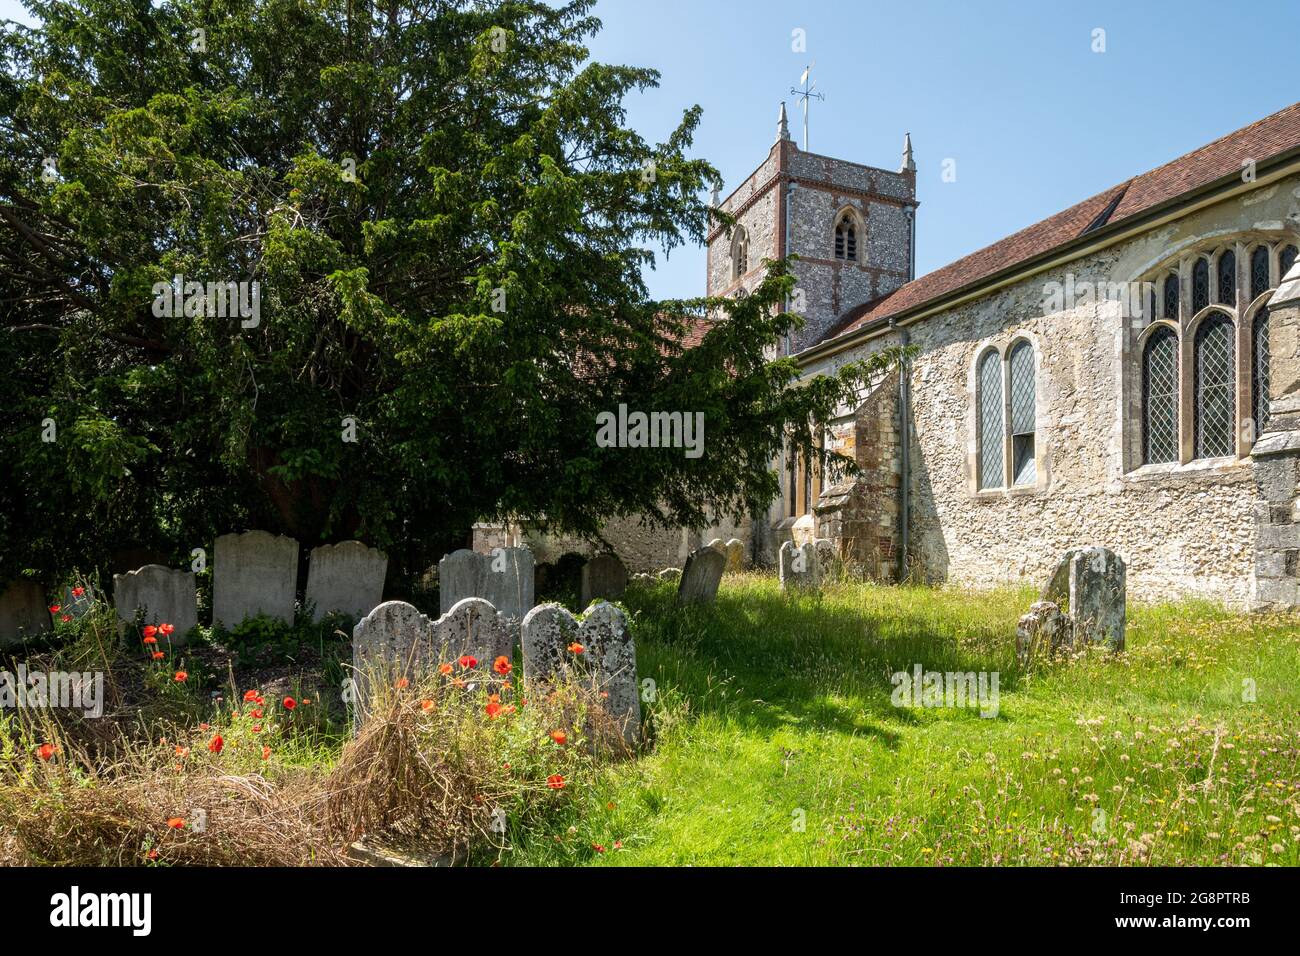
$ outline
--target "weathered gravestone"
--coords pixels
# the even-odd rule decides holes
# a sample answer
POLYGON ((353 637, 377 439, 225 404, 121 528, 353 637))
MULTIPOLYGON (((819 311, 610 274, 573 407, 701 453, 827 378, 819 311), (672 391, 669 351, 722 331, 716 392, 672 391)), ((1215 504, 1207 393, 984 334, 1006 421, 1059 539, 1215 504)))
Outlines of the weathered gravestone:
POLYGON ((1117 554, 1105 547, 1092 546, 1068 550, 1060 560, 1039 599, 1067 606, 1073 641, 1107 642, 1114 650, 1123 650, 1126 626, 1126 566, 1117 554))
POLYGON ((665 568, 657 573, 657 579, 665 581, 678 581, 682 574, 681 569, 675 568, 665 568))
POLYGON ((733 538, 726 542, 725 548, 726 552, 726 561, 725 572, 731 573, 743 570, 745 566, 745 550, 743 542, 739 539, 733 538))
POLYGON ((457 673, 472 685, 474 675, 488 676, 496 657, 511 655, 513 638, 507 623, 490 603, 479 598, 466 598, 434 622, 406 602, 392 601, 380 603, 353 628, 353 705, 357 725, 370 712, 373 680, 394 681, 400 677, 413 678, 420 670, 456 662, 465 655, 475 658, 476 666, 469 669, 457 668, 457 673))
POLYGON ((195 576, 193 572, 168 568, 160 565, 147 565, 136 570, 113 576, 113 600, 118 620, 126 627, 133 625, 138 611, 143 610, 143 623, 147 625, 170 624, 176 629, 169 637, 173 644, 183 644, 188 633, 197 623, 197 601, 195 576))
POLYGON ((360 619, 381 603, 388 561, 386 554, 357 541, 346 541, 336 544, 316 547, 310 552, 305 600, 314 606, 313 621, 319 621, 328 614, 338 612, 360 619))
POLYGON ((782 590, 795 590, 816 591, 820 585, 820 576, 819 555, 815 544, 810 542, 798 547, 791 541, 785 541, 779 550, 779 579, 782 590))
POLYGON ((707 546, 695 550, 688 556, 680 578, 677 600, 678 604, 705 603, 714 603, 725 567, 726 560, 723 554, 716 549, 707 546))
POLYGON ((628 572, 617 556, 610 554, 601 554, 595 556, 583 566, 581 573, 579 606, 586 609, 596 599, 617 600, 623 597, 628 583, 628 572))
POLYGON ((714 538, 707 543, 706 547, 713 549, 723 556, 725 561, 727 555, 725 542, 719 538, 714 538))
POLYGON ((440 611, 445 614, 464 598, 477 597, 490 603, 506 619, 514 622, 515 628, 534 603, 534 555, 529 548, 495 548, 490 555, 462 549, 445 556, 439 563, 439 581, 440 611))
POLYGON ((1040 654, 1051 655, 1072 645, 1072 631, 1070 623, 1065 617, 1056 603, 1049 601, 1039 601, 1032 604, 1028 612, 1019 619, 1016 634, 1016 650, 1018 659, 1024 664, 1040 654))
POLYGON ((51 620, 43 589, 35 582, 27 580, 14 580, 0 594, 0 645, 19 642, 51 630, 51 620))
POLYGON ((584 683, 597 693, 607 695, 602 701, 604 708, 617 723, 626 743, 635 743, 640 737, 640 716, 634 643, 623 611, 614 605, 602 601, 592 606, 580 622, 561 605, 550 603, 533 608, 524 619, 522 630, 524 676, 527 681, 544 684, 566 676, 584 683), (582 654, 575 654, 568 649, 574 642, 582 646, 582 654))
POLYGON ((818 568, 819 582, 840 573, 844 564, 833 540, 826 538, 817 538, 812 542, 818 558, 818 568))
POLYGON ((294 618, 299 546, 294 538, 273 535, 264 531, 251 531, 243 534, 228 534, 216 538, 214 550, 213 591, 213 622, 231 630, 247 619, 263 615, 291 624, 294 618))

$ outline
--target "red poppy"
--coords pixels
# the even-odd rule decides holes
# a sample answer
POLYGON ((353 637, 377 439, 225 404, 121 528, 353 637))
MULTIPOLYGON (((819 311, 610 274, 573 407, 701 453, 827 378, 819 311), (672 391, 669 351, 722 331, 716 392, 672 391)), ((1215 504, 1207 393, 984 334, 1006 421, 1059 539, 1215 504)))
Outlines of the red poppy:
POLYGON ((74 597, 80 597, 84 592, 84 587, 79 586, 72 589, 72 593, 74 597))
POLYGON ((493 670, 497 673, 503 675, 509 674, 512 669, 511 663, 507 657, 503 655, 496 658, 493 665, 493 670))
POLYGON ((261 725, 255 725, 251 728, 253 733, 261 733, 262 729, 261 725))
POLYGON ((463 669, 470 669, 476 667, 479 661, 474 657, 470 655, 462 655, 458 662, 463 669))
POLYGON ((243 700, 246 702, 253 702, 258 696, 258 692, 255 690, 247 690, 243 696, 243 700))
POLYGON ((598 843, 593 842, 591 845, 593 850, 598 854, 602 854, 606 851, 604 846, 598 843))
POLYGON ((252 718, 257 719, 261 719, 263 716, 263 711, 259 708, 251 710, 249 716, 252 718))
POLYGON ((264 746, 262 750, 262 760, 268 760, 272 749, 268 746, 264 746))
POLYGON ((58 613, 61 609, 61 605, 56 604, 49 606, 48 610, 52 614, 58 613))
POLYGON ((614 849, 619 850, 623 848, 623 843, 619 840, 617 840, 612 844, 614 849))
POLYGON ((451 663, 442 663, 439 667, 439 672, 444 675, 450 674, 453 669, 451 663))
POLYGON ((409 679, 403 677, 398 680, 395 685, 397 689, 403 689, 409 687, 409 679))
POLYGON ((49 761, 57 751, 56 746, 51 743, 44 743, 37 750, 37 754, 42 761, 49 761))
POLYGON ((162 651, 156 651, 152 653, 151 658, 154 660, 160 660, 165 657, 165 653, 162 651))
POLYGON ((493 701, 488 703, 485 708, 488 718, 495 718, 502 712, 502 706, 498 703, 493 701))
POLYGON ((188 676, 187 672, 182 670, 183 671, 177 671, 174 677, 174 681, 182 683, 187 680, 188 676))
POLYGON ((215 735, 208 744, 208 750, 215 754, 219 754, 224 746, 223 738, 219 735, 215 735))
POLYGON ((298 705, 294 698, 286 696, 281 703, 285 710, 292 710, 298 705))
POLYGON ((585 649, 583 645, 577 642, 572 642, 567 647, 568 651, 576 655, 579 655, 583 653, 585 649))
POLYGON ((432 711, 435 707, 434 701, 430 699, 425 699, 420 702, 421 709, 426 712, 432 711))
POLYGON ((174 625, 167 623, 163 623, 158 626, 158 631, 165 636, 171 635, 175 631, 174 625))
POLYGON ((559 790, 565 787, 565 780, 563 776, 558 774, 549 775, 546 782, 548 787, 552 789, 559 790))
POLYGON ((72 620, 71 616, 67 614, 63 614, 60 618, 61 622, 68 622, 72 620))
POLYGON ((561 730, 556 730, 551 732, 550 737, 557 745, 564 746, 567 742, 567 735, 565 731, 561 730))
POLYGON ((157 849, 151 849, 147 854, 147 858, 151 860, 155 860, 159 858, 159 853, 157 849))
POLYGON ((158 628, 152 625, 148 625, 143 628, 142 632, 147 643, 153 640, 158 628))
POLYGON ((151 635, 149 636, 145 636, 142 641, 144 645, 153 645, 157 644, 157 638, 151 635))
POLYGON ((174 817, 167 820, 167 825, 169 828, 178 830, 184 828, 185 824, 185 819, 178 817, 174 817))
POLYGON ((253 699, 255 703, 260 706, 264 703, 264 699, 262 695, 259 695, 253 699))

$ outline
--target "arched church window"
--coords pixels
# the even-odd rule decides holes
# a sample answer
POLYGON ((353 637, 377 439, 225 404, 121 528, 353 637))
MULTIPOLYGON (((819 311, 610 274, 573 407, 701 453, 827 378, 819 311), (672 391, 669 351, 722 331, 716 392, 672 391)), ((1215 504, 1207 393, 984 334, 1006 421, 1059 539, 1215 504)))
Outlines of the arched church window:
POLYGON ((1164 280, 1163 297, 1164 303, 1163 317, 1174 321, 1178 321, 1179 285, 1179 278, 1177 274, 1171 274, 1164 280))
POLYGON ((1218 303, 1236 306, 1236 263, 1234 250, 1228 249, 1221 254, 1218 260, 1217 274, 1218 280, 1218 303))
POLYGON ((1196 314, 1202 309, 1209 305, 1209 263, 1207 257, 1200 257, 1195 262, 1192 274, 1192 315, 1196 314))
POLYGON ((1254 319, 1252 331, 1253 361, 1252 392, 1252 417, 1254 424, 1252 439, 1257 438, 1267 424, 1269 413, 1269 390, 1270 368, 1269 339, 1269 310, 1265 307, 1259 310, 1254 319))
POLYGON ((850 213, 845 212, 839 219, 836 225, 834 237, 835 258, 840 260, 857 261, 858 257, 857 246, 858 239, 856 221, 850 213))
POLYGON ((733 280, 741 278, 748 270, 748 239, 746 231, 742 228, 738 228, 733 241, 733 280))
POLYGON ((1231 319, 1221 312, 1214 312, 1204 319, 1197 330, 1194 342, 1194 458, 1226 457, 1235 454, 1235 365, 1234 328, 1231 319))
POLYGON ((1259 245, 1252 251, 1250 259, 1250 297, 1252 301, 1270 288, 1270 272, 1269 249, 1267 245, 1259 245))
POLYGON ((1033 484, 1036 475, 1035 434, 1035 377, 1033 349, 1029 343, 1022 341, 1014 347, 1010 355, 1010 402, 1012 449, 1013 485, 1033 484))
POLYGON ((1279 280, 1287 274, 1296 261, 1298 251, 1296 245, 1287 245, 1281 252, 1279 258, 1280 265, 1279 280))
POLYGON ((980 360, 977 370, 977 405, 979 430, 978 443, 978 463, 979 479, 978 484, 981 489, 1002 487, 1004 479, 1004 407, 1002 389, 1002 362, 997 350, 989 349, 980 360))
POLYGON ((1154 331, 1148 339, 1143 352, 1142 399, 1143 459, 1146 464, 1174 462, 1178 460, 1178 350, 1176 333, 1166 325, 1154 331))

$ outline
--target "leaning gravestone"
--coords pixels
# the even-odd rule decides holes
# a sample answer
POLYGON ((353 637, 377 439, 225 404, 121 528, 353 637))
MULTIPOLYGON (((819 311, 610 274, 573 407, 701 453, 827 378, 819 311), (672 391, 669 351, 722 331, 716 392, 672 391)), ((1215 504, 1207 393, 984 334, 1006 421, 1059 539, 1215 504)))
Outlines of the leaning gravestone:
POLYGON ((476 596, 488 602, 505 618, 518 624, 534 603, 534 555, 529 548, 495 548, 490 555, 462 549, 445 556, 439 563, 440 613, 447 614, 459 601, 476 596))
POLYGON ((310 552, 306 601, 314 606, 313 621, 319 621, 330 613, 344 613, 359 620, 381 603, 388 561, 386 554, 357 541, 346 541, 336 544, 316 547, 310 552))
POLYGON ((543 685, 565 675, 587 675, 592 690, 603 695, 604 708, 618 724, 625 742, 633 745, 640 737, 640 716, 635 649, 624 612, 616 606, 602 601, 590 608, 580 623, 561 605, 550 603, 533 608, 524 619, 522 633, 525 680, 543 685), (581 655, 576 655, 568 649, 575 642, 583 647, 581 655))
POLYGON ((726 542, 725 548, 726 552, 726 565, 724 570, 728 573, 737 572, 743 570, 745 565, 745 551, 743 542, 737 538, 732 538, 726 542))
POLYGON ((1126 624, 1126 565, 1116 553, 1104 547, 1091 546, 1068 550, 1062 557, 1042 593, 1040 600, 1058 603, 1067 602, 1068 614, 1074 641, 1105 641, 1116 651, 1124 648, 1126 624))
POLYGON ((14 580, 0 594, 0 645, 19 642, 50 630, 51 620, 43 589, 35 582, 27 580, 14 580))
POLYGON ((175 629, 170 639, 173 645, 183 644, 188 633, 197 623, 197 602, 195 576, 193 572, 168 568, 160 565, 147 565, 136 570, 113 576, 113 599, 118 619, 127 627, 133 625, 138 610, 144 612, 143 623, 149 625, 171 623, 175 629))
POLYGON ((678 604, 714 603, 725 567, 726 560, 723 554, 716 549, 707 546, 695 550, 688 556, 680 578, 677 600, 678 604))
POLYGON ((617 600, 623 597, 628 583, 628 572, 617 556, 610 554, 601 554, 594 557, 583 566, 581 576, 579 606, 586 609, 596 599, 617 600))
POLYGON ((216 538, 214 550, 213 593, 213 623, 230 629, 260 614, 291 624, 293 620, 297 579, 299 544, 294 538, 273 535, 264 531, 251 531, 243 534, 228 534, 216 538))
POLYGON ((820 560, 818 551, 814 543, 810 542, 798 547, 791 541, 785 541, 779 550, 779 579, 782 590, 797 590, 816 591, 820 585, 820 560))

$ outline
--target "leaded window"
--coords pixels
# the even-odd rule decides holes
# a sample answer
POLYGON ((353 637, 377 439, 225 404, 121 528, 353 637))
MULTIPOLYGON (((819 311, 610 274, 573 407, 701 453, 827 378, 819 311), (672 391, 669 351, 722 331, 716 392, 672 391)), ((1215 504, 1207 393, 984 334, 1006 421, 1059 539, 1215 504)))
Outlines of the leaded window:
POLYGON ((1146 464, 1178 462, 1178 349, 1176 332, 1166 326, 1161 326, 1154 331, 1148 339, 1143 352, 1143 459, 1146 464))
POLYGON ((1252 440, 1258 437, 1267 424, 1269 413, 1269 390, 1270 368, 1269 339, 1269 313, 1267 308, 1260 308, 1255 317, 1252 330, 1253 364, 1252 389, 1252 417, 1254 424, 1252 440))
POLYGON ((1265 245, 1259 245, 1253 250, 1250 260, 1250 297, 1252 302, 1270 288, 1270 273, 1269 248, 1265 245))
POLYGON ((1235 364, 1234 331, 1232 321, 1222 313, 1216 312, 1206 317, 1197 330, 1194 345, 1194 458, 1226 457, 1235 454, 1235 364))
POLYGON ((835 259, 857 261, 857 239, 856 222, 849 213, 845 213, 840 219, 836 226, 835 233, 835 259))
POLYGON ((1176 273, 1166 277, 1164 284, 1164 301, 1163 318, 1178 321, 1179 285, 1179 278, 1176 273))
POLYGON ((1209 267, 1208 258, 1200 257, 1195 262, 1192 274, 1192 312, 1194 316, 1202 309, 1209 305, 1209 267))
POLYGON ((735 237, 733 251, 733 279, 740 279, 748 270, 748 241, 747 234, 744 229, 738 229, 735 237))
POLYGON ((1035 375, 1033 350, 1029 343, 1021 342, 1012 350, 1009 361, 1010 369, 1010 407, 1011 421, 1013 484, 1018 485, 1032 484, 1036 476, 1035 437, 1035 375))
POLYGON ((1235 253, 1230 249, 1223 252, 1218 261, 1218 300, 1220 304, 1236 305, 1236 266, 1235 253))
POLYGON ((999 354, 994 350, 989 350, 980 361, 977 372, 979 435, 978 448, 979 488, 998 488, 1004 484, 1004 445, 1002 375, 1002 364, 999 354))
POLYGON ((1289 272, 1297 257, 1297 247, 1293 245, 1287 245, 1281 252, 1279 257, 1280 265, 1279 278, 1284 277, 1289 272))

